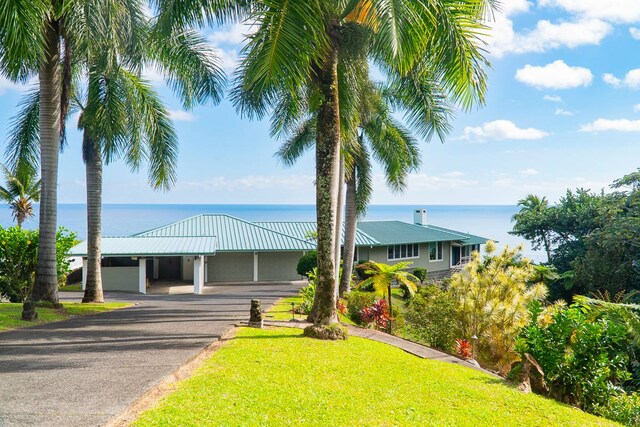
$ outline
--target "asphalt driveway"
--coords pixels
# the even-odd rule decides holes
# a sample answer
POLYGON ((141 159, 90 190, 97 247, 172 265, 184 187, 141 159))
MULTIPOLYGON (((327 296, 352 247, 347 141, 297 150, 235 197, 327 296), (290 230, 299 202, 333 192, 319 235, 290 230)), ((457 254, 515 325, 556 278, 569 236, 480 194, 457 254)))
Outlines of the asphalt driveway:
MULTIPOLYGON (((235 285, 208 287, 206 295, 138 295, 119 293, 107 293, 106 300, 135 302, 136 306, 107 313, 19 330, 0 333, 0 426, 100 426, 118 415, 142 394, 231 329, 234 323, 248 319, 250 300, 256 298, 261 299, 265 309, 279 298, 294 295, 300 286, 289 283, 272 284, 235 285)), ((80 300, 81 294, 61 294, 64 299, 80 300)))

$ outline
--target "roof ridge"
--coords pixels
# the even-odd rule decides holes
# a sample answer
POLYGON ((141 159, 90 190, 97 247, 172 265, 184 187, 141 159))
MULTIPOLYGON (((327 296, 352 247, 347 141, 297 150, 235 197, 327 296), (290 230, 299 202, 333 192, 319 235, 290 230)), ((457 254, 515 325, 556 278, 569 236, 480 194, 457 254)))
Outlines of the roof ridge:
MULTIPOLYGON (((206 215, 202 213, 200 213, 184 219, 167 224, 153 228, 137 233, 131 235, 126 237, 146 237, 141 235, 147 234, 173 225, 174 225, 202 216, 206 215)), ((154 237, 152 236, 145 236, 148 237, 154 237)))

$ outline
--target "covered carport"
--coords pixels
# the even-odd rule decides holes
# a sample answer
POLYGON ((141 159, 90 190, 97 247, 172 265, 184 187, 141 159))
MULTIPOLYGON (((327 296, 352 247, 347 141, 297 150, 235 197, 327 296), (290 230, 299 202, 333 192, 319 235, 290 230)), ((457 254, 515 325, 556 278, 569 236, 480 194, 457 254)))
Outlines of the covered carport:
MULTIPOLYGON (((145 237, 134 236, 130 237, 108 237, 102 238, 102 280, 104 290, 115 290, 147 293, 147 286, 153 280, 174 280, 187 278, 193 281, 193 294, 202 294, 206 278, 206 270, 205 265, 208 257, 216 254, 215 243, 215 238, 199 236, 195 237, 145 237)), ((71 251, 71 256, 82 257, 83 264, 82 290, 86 288, 87 246, 86 241, 74 247, 71 251)))

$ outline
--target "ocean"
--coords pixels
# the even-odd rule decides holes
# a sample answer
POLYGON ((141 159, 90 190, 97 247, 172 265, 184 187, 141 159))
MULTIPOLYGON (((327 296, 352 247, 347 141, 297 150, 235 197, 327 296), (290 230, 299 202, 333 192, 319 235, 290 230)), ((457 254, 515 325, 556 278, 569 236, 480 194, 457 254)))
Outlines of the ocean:
MULTIPOLYGON (((216 204, 201 205, 189 204, 104 204, 103 209, 103 236, 124 236, 160 226, 202 213, 223 213, 251 221, 315 221, 315 205, 238 205, 216 204)), ((511 217, 519 210, 516 206, 492 205, 435 205, 431 206, 401 205, 371 205, 368 210, 365 220, 398 220, 413 222, 413 208, 422 207, 427 209, 428 223, 481 236, 498 241, 500 246, 524 244, 524 255, 536 261, 543 261, 545 257, 542 251, 533 251, 528 243, 519 237, 508 234, 512 227, 511 217)), ((60 204, 58 210, 58 224, 77 233, 80 239, 86 238, 86 206, 82 204, 60 204)), ((9 227, 13 223, 9 209, 6 206, 0 209, 0 225, 9 227)), ((29 228, 37 228, 37 215, 24 225, 29 228)))

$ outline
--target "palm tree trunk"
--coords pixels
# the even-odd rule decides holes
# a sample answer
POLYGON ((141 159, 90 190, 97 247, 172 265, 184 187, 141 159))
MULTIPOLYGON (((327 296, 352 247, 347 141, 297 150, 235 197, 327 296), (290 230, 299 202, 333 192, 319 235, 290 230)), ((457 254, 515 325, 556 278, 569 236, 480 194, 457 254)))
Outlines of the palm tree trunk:
POLYGON ((57 216, 57 189, 58 159, 60 144, 61 119, 60 114, 60 44, 59 21, 46 22, 46 56, 39 74, 40 106, 39 118, 40 128, 41 172, 41 193, 39 223, 39 235, 38 258, 34 285, 31 297, 33 301, 45 301, 58 304, 58 282, 56 248, 57 216))
MULTIPOLYGON (((335 271, 334 278, 337 284, 339 283, 340 277, 341 255, 343 220, 343 214, 345 206, 344 200, 345 174, 345 161, 344 156, 340 153, 339 177, 337 206, 336 210, 335 247, 335 254, 334 267, 335 271)), ((336 291, 339 289, 336 286, 336 291)))
POLYGON ((337 65, 338 59, 337 38, 333 38, 333 44, 325 62, 317 72, 318 84, 324 98, 318 112, 316 148, 316 195, 318 272, 316 292, 313 305, 308 320, 317 325, 325 325, 337 322, 336 307, 336 287, 334 263, 335 259, 335 235, 338 188, 338 176, 340 157, 340 132, 337 65))
POLYGON ((343 267, 342 276, 340 282, 340 297, 350 292, 350 285, 353 269, 355 253, 355 245, 357 225, 356 198, 356 186, 355 167, 346 182, 345 234, 344 245, 343 267))
POLYGON ((87 136, 88 132, 85 130, 83 137, 83 148, 86 171, 87 199, 87 261, 86 284, 84 296, 82 302, 87 303, 93 302, 100 303, 104 302, 101 274, 101 206, 102 184, 102 154, 100 150, 91 139, 87 136))

